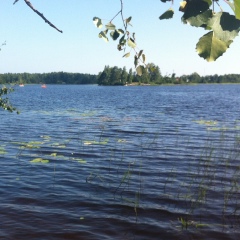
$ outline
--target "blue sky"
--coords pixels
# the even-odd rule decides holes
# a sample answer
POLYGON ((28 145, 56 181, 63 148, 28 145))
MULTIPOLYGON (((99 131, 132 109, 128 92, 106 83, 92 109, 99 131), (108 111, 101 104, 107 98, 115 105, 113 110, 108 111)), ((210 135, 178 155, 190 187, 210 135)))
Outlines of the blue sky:
MULTIPOLYGON (((41 12, 62 31, 63 35, 50 27, 26 5, 24 1, 20 0, 17 4, 13 5, 14 0, 5 0, 1 2, 0 15, 0 43, 6 41, 7 45, 3 47, 0 53, 0 73, 18 73, 23 72, 40 73, 64 71, 96 74, 104 69, 104 65, 133 68, 133 58, 122 58, 124 53, 116 50, 117 42, 106 43, 98 37, 99 30, 94 26, 92 19, 96 16, 104 19, 103 23, 107 23, 120 9, 120 0, 31 0, 32 5, 41 12)), ((197 55, 195 48, 198 39, 207 32, 199 28, 193 28, 180 22, 181 14, 178 10, 178 0, 174 3, 175 15, 173 19, 161 21, 157 18, 170 7, 170 3, 165 4, 159 1, 140 0, 124 0, 124 13, 126 18, 132 16, 132 27, 130 31, 135 32, 138 48, 144 50, 148 62, 153 62, 159 66, 163 75, 175 73, 178 75, 189 74, 196 72, 202 75, 224 74, 235 73, 240 74, 239 60, 240 56, 240 37, 236 38, 226 53, 215 62, 208 63, 197 55)), ((119 17, 113 23, 118 27, 123 28, 119 17)), ((223 3, 222 7, 228 11, 227 5, 223 3)))

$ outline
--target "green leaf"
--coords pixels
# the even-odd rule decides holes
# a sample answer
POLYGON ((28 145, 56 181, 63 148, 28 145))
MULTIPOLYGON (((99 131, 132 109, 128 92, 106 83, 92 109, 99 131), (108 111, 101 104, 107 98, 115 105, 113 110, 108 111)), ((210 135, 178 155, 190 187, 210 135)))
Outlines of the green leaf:
POLYGON ((134 62, 135 68, 136 68, 138 64, 138 58, 135 54, 134 61, 134 62))
POLYGON ((184 1, 180 2, 180 4, 179 11, 184 12, 185 12, 185 10, 187 5, 187 1, 184 1))
POLYGON ((29 162, 34 163, 44 163, 44 164, 49 162, 49 160, 45 160, 41 158, 36 158, 32 160, 29 162))
POLYGON ((107 42, 109 41, 106 35, 102 30, 99 34, 99 38, 103 38, 104 41, 107 42))
POLYGON ((118 29, 117 31, 122 34, 124 34, 124 31, 122 29, 118 29))
POLYGON ((236 18, 240 20, 240 0, 234 0, 234 6, 235 10, 234 10, 236 18))
POLYGON ((136 68, 137 75, 142 76, 144 70, 144 66, 140 65, 136 68))
POLYGON ((106 35, 107 35, 108 31, 108 29, 107 28, 106 30, 102 32, 106 35))
POLYGON ((138 54, 138 58, 140 58, 143 52, 143 50, 140 50, 138 54))
POLYGON ((236 19, 234 16, 229 14, 229 13, 224 12, 220 12, 215 14, 214 14, 212 18, 209 20, 208 25, 214 32, 214 36, 219 39, 225 42, 231 41, 232 40, 237 36, 240 29, 240 20, 236 19))
POLYGON ((93 22, 97 28, 102 28, 103 24, 102 26, 102 22, 100 18, 96 17, 94 17, 93 20, 93 22))
POLYGON ((127 53, 122 56, 126 58, 130 56, 130 52, 127 53))
POLYGON ((144 64, 146 60, 145 54, 142 54, 142 60, 144 64))
POLYGON ((135 33, 132 33, 132 37, 135 42, 135 33))
POLYGON ((43 161, 42 160, 42 158, 36 158, 32 160, 29 162, 36 163, 43 161))
POLYGON ((104 26, 109 30, 115 30, 116 26, 115 28, 115 25, 110 22, 104 26))
POLYGON ((168 19, 172 18, 174 14, 174 10, 171 8, 169 9, 165 12, 158 18, 161 19, 159 20, 168 19))
POLYGON ((197 27, 202 27, 206 28, 208 23, 210 17, 211 19, 212 15, 212 10, 209 10, 205 11, 195 16, 191 17, 186 20, 186 23, 188 23, 192 26, 197 27))
POLYGON ((83 159, 78 158, 74 158, 72 159, 78 162, 83 164, 87 163, 87 161, 83 159))
POLYGON ((130 22, 132 18, 133 17, 129 17, 125 20, 127 24, 131 25, 130 22))
POLYGON ((119 41, 119 45, 124 46, 126 43, 125 35, 121 37, 119 41))
POLYGON ((46 163, 49 163, 49 160, 44 160, 44 159, 40 162, 44 164, 46 163))
POLYGON ((5 149, 3 148, 5 147, 0 147, 0 154, 3 155, 7 153, 5 149))
POLYGON ((136 45, 135 41, 131 38, 129 38, 127 42, 128 46, 132 48, 135 48, 136 46, 136 45))
POLYGON ((113 40, 117 40, 120 35, 118 31, 116 29, 114 32, 113 30, 110 34, 110 36, 111 36, 113 40))
MULTIPOLYGON (((208 2, 204 0, 191 0, 190 2, 189 0, 185 7, 184 11, 184 15, 182 17, 182 21, 185 23, 187 23, 192 24, 190 23, 195 21, 193 19, 198 18, 198 16, 203 14, 205 11, 209 10, 209 5, 210 7, 211 2, 208 2)), ((195 26, 194 24, 193 26, 195 26)))
POLYGON ((118 44, 117 48, 120 52, 121 51, 123 50, 121 45, 119 44, 118 44))
POLYGON ((196 49, 200 57, 201 57, 207 60, 208 62, 213 61, 214 61, 224 53, 230 45, 231 41, 227 43, 215 37, 213 32, 211 31, 199 39, 199 41, 196 46, 196 49))

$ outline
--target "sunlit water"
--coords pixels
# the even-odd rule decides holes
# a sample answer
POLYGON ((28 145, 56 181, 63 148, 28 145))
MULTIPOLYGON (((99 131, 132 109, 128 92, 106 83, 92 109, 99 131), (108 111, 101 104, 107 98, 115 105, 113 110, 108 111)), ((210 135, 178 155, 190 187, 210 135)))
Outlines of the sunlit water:
POLYGON ((85 86, 50 85, 44 90, 38 85, 17 87, 15 93, 11 94, 11 99, 15 106, 21 111, 20 115, 0 111, 1 130, 0 141, 0 239, 97 239, 240 239, 240 153, 239 149, 240 137, 240 114, 239 110, 240 96, 240 85, 161 86, 157 87, 113 87, 85 86))

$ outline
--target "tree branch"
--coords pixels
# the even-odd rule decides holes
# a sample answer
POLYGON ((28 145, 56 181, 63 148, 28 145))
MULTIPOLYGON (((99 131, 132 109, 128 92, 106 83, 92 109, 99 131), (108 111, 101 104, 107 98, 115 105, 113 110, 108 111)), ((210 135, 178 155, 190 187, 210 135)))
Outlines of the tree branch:
POLYGON ((20 0, 15 0, 13 4, 13 5, 19 1, 20 0))
MULTIPOLYGON (((29 0, 24 0, 27 5, 38 15, 48 24, 55 29, 60 32, 63 33, 63 32, 64 31, 60 30, 47 19, 44 17, 44 15, 34 8, 29 0)), ((20 0, 14 0, 16 1, 12 4, 14 4, 20 0)))
POLYGON ((127 32, 127 25, 124 20, 123 13, 123 0, 120 0, 121 6, 121 10, 120 11, 122 19, 124 26, 124 27, 127 32))

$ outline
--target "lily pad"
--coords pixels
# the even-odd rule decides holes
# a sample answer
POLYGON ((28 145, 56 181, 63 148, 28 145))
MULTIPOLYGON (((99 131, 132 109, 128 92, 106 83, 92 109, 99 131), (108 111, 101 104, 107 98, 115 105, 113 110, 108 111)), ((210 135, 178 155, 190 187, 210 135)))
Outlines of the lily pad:
POLYGON ((66 145, 63 144, 61 145, 56 146, 59 148, 66 148, 66 145))
POLYGON ((3 155, 7 153, 5 150, 6 149, 0 148, 0 155, 3 155))
POLYGON ((56 157, 57 155, 57 153, 51 153, 50 156, 52 156, 56 157))
POLYGON ((89 141, 84 141, 83 144, 86 145, 90 145, 94 144, 97 145, 103 145, 108 143, 109 139, 104 139, 101 141, 97 141, 93 140, 89 141))
POLYGON ((44 159, 40 158, 36 158, 32 160, 29 162, 34 163, 41 163, 46 164, 44 163, 49 163, 49 160, 44 159))
POLYGON ((87 161, 83 159, 78 158, 74 158, 72 159, 78 162, 83 164, 87 163, 87 161))
POLYGON ((217 121, 209 120, 195 120, 197 121, 193 121, 201 125, 216 125, 219 123, 217 121))

